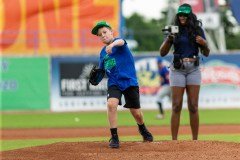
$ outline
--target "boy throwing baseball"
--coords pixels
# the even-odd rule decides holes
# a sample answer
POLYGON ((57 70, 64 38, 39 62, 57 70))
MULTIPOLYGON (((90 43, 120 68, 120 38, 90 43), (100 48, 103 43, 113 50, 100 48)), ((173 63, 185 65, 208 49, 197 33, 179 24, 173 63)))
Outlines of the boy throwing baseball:
POLYGON ((153 137, 144 124, 143 115, 140 109, 139 88, 137 80, 135 66, 133 57, 129 49, 125 40, 120 38, 115 38, 111 27, 108 23, 104 21, 99 21, 93 28, 91 34, 98 36, 105 46, 101 49, 100 55, 99 68, 104 69, 107 75, 108 79, 107 109, 109 123, 110 127, 111 137, 109 145, 110 148, 119 148, 119 140, 117 128, 117 109, 118 105, 121 105, 121 98, 123 94, 126 103, 124 107, 129 109, 135 120, 138 126, 139 132, 142 136, 144 142, 153 142, 153 137))

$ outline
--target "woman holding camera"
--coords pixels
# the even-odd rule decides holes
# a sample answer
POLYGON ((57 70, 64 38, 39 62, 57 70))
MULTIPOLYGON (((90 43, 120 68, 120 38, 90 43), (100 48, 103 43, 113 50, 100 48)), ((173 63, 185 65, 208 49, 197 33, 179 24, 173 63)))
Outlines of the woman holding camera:
POLYGON ((180 121, 180 116, 182 108, 183 99, 184 91, 186 88, 188 107, 190 118, 190 123, 192 134, 192 139, 197 141, 198 137, 199 124, 198 103, 199 95, 201 80, 201 73, 199 67, 199 56, 198 58, 199 48, 203 55, 207 57, 210 51, 206 41, 204 32, 201 27, 201 23, 193 12, 191 6, 185 3, 178 7, 178 11, 176 15, 174 25, 179 27, 179 33, 173 34, 169 34, 163 43, 160 47, 160 55, 163 56, 167 55, 172 45, 174 46, 174 53, 173 64, 170 68, 170 84, 172 91, 172 107, 171 126, 172 140, 177 140, 180 121))

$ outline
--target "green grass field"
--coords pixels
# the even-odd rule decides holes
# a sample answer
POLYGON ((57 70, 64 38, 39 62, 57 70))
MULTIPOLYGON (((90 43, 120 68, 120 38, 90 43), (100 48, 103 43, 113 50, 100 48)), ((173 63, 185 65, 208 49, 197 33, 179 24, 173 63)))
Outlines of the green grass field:
MULTIPOLYGON (((0 121, 0 128, 3 129, 31 128, 65 128, 88 127, 107 127, 108 125, 106 112, 85 112, 63 113, 53 113, 45 112, 47 113, 39 112, 28 112, 26 113, 2 113, 0 121)), ((0 151, 9 150, 26 147, 33 146, 43 145, 58 142, 69 142, 92 141, 107 141, 109 137, 91 137, 87 138, 78 138, 42 139, 20 140, 0 140, 1 146, 0 151)), ((240 109, 219 109, 217 110, 200 110, 200 124, 210 125, 219 124, 240 124, 240 109)), ((158 111, 144 111, 145 122, 147 125, 156 126, 170 125, 170 111, 167 111, 165 119, 161 120, 154 119, 158 111)), ((236 134, 206 135, 199 135, 199 140, 213 140, 233 142, 240 142, 240 133, 236 134)), ((136 126, 135 122, 132 117, 128 111, 119 111, 118 114, 118 118, 119 126, 136 126)), ((188 111, 184 110, 183 109, 181 117, 181 125, 189 125, 189 118, 188 111)), ((140 137, 125 136, 127 137, 121 137, 121 141, 140 141, 140 137)), ((155 140, 171 140, 170 134, 169 136, 159 136, 155 135, 155 140)), ((190 139, 190 135, 181 135, 178 139, 183 140, 190 139)))

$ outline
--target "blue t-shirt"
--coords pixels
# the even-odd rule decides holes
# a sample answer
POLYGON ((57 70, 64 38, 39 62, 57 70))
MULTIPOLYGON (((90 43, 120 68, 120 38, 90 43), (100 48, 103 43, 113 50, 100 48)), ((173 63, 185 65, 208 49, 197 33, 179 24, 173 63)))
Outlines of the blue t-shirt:
POLYGON ((162 87, 164 85, 169 85, 169 71, 166 66, 163 66, 162 68, 158 70, 158 72, 161 78, 161 83, 162 87))
MULTIPOLYGON (((180 55, 181 58, 192 58, 194 55, 197 56, 199 52, 199 46, 196 42, 192 43, 189 40, 187 28, 183 27, 181 30, 180 35, 179 33, 178 38, 175 39, 173 45, 174 43, 174 54, 176 54, 180 55)), ((199 35, 206 40, 205 35, 203 31, 202 28, 200 28, 202 33, 202 35, 199 35)))
MULTIPOLYGON (((134 61, 132 54, 127 45, 126 41, 124 39, 124 43, 125 42, 123 46, 114 47, 112 48, 112 52, 111 54, 107 54, 105 50, 106 46, 103 47, 100 53, 100 57, 99 68, 101 68, 105 70, 108 77, 108 87, 115 85, 116 86, 121 90, 123 91, 129 87, 132 86, 138 86, 138 85, 135 66, 134 61)), ((114 41, 118 39, 121 39, 119 38, 115 38, 114 41)))

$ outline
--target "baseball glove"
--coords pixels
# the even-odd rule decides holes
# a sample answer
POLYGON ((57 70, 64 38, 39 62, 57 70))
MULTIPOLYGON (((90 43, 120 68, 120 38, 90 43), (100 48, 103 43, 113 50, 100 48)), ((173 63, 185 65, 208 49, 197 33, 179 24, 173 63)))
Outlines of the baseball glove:
POLYGON ((102 69, 97 69, 96 66, 93 66, 93 67, 90 72, 89 79, 89 83, 90 83, 95 86, 99 84, 103 78, 105 74, 105 71, 102 69))

